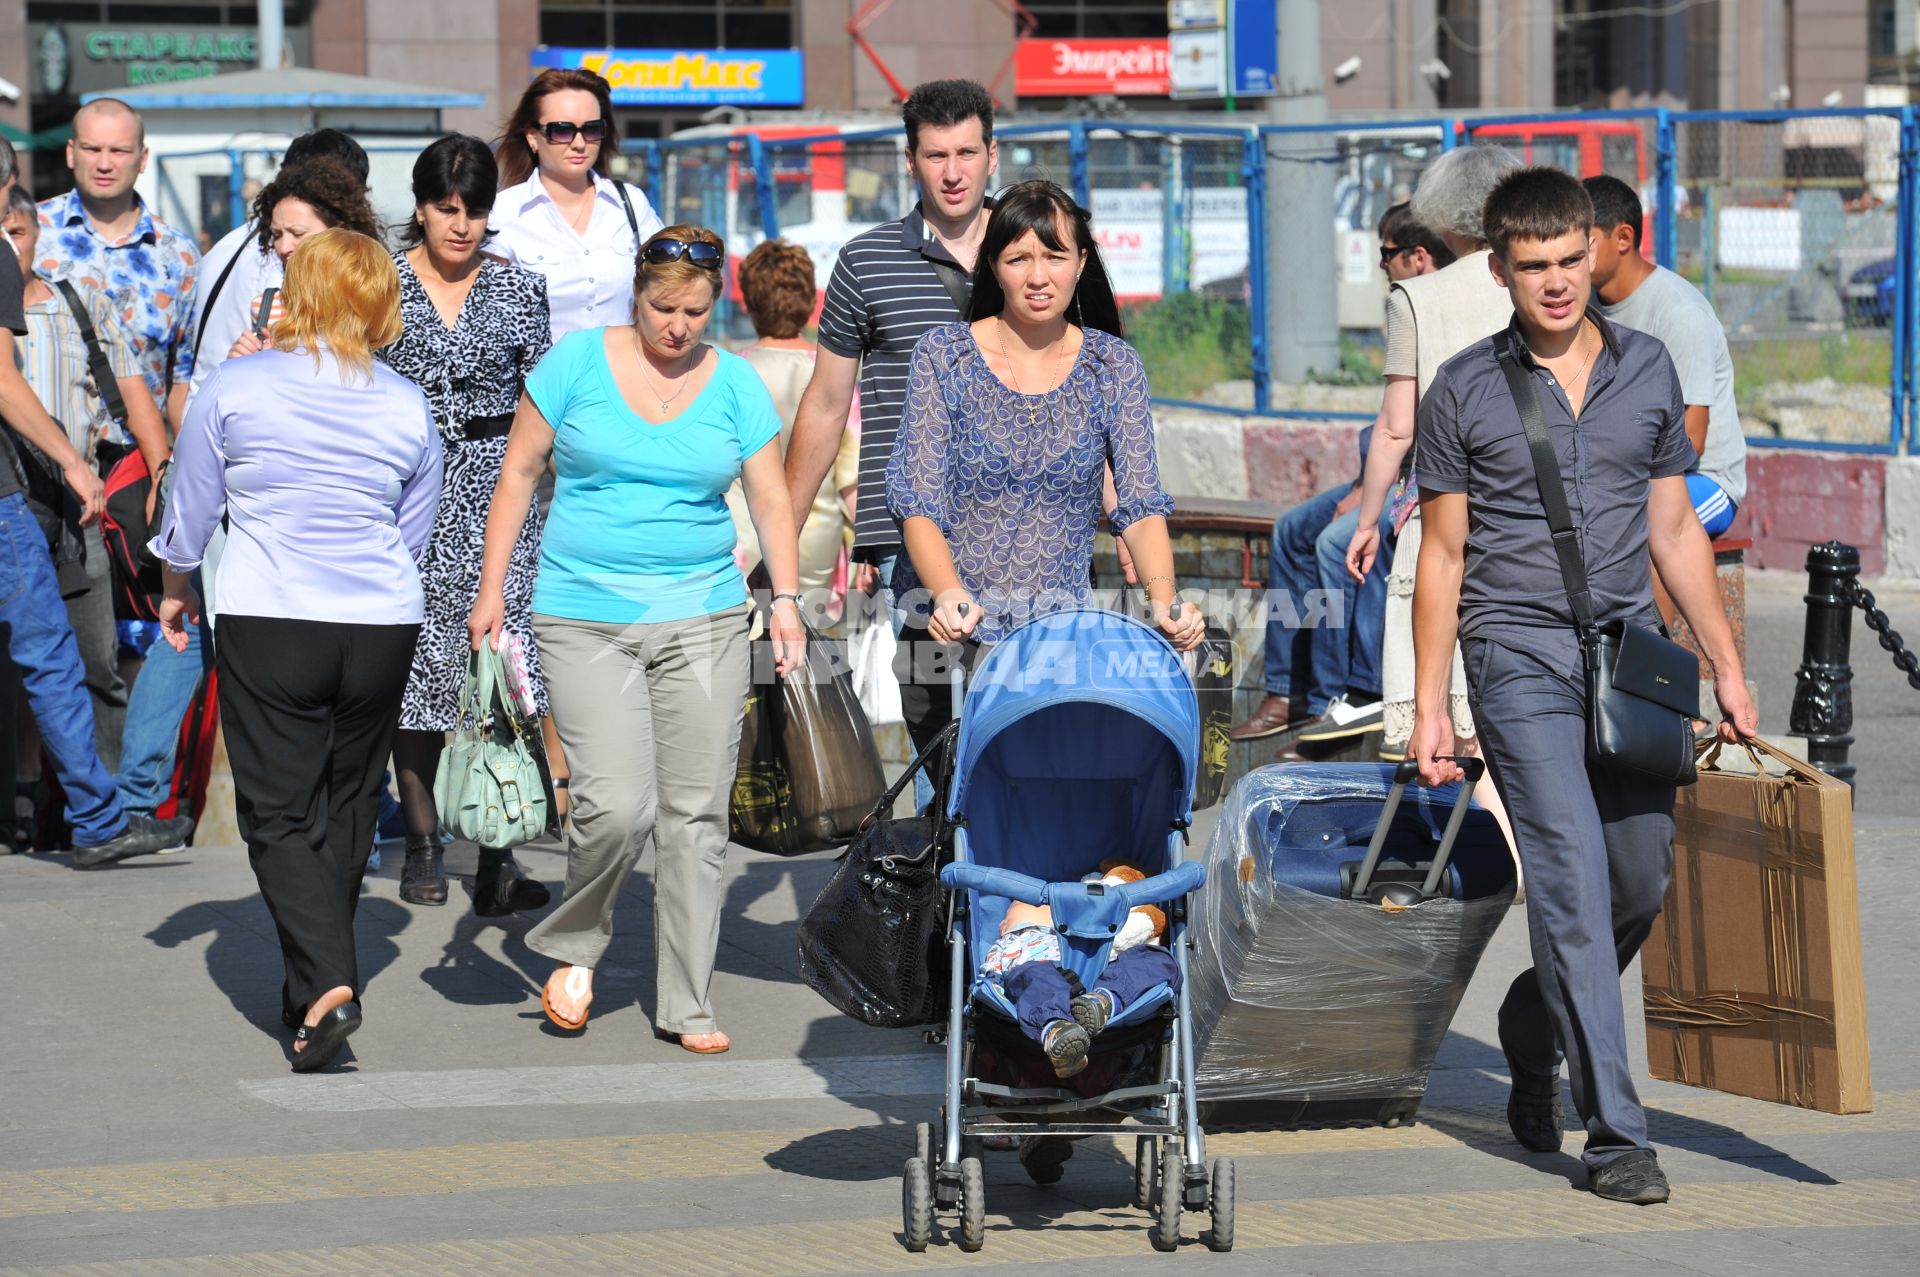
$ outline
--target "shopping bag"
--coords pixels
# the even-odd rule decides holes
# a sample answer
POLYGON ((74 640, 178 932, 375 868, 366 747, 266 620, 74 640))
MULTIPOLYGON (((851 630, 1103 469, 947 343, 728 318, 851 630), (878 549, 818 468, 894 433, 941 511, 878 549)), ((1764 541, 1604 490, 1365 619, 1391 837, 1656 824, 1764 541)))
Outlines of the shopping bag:
POLYGON ((1194 807, 1201 810, 1219 803, 1226 792, 1230 756, 1233 697, 1237 674, 1232 636, 1223 626, 1209 621, 1203 643, 1182 658, 1194 682, 1201 718, 1201 751, 1195 780, 1194 807))
POLYGON ((769 639, 756 639, 755 682, 750 693, 741 735, 738 767, 730 804, 730 836, 733 843, 781 856, 801 855, 842 845, 852 838, 886 786, 878 749, 848 673, 845 652, 838 642, 823 639, 809 629, 804 668, 781 678, 773 678, 769 639))
POLYGON ((899 683, 893 668, 898 642, 887 617, 883 614, 870 617, 868 623, 855 631, 847 647, 854 690, 871 726, 880 726, 904 723, 899 683))
POLYGON ((946 788, 951 772, 948 754, 959 727, 951 723, 874 803, 867 820, 797 930, 800 979, 844 1014, 876 1027, 891 1028, 941 1023, 946 1018, 950 988, 950 952, 944 936, 944 895, 937 876, 947 857, 946 788), (922 767, 934 767, 936 797, 927 814, 896 820, 891 814, 895 802, 922 767))
POLYGON ((1673 878, 1662 913, 1641 953, 1650 1069, 1654 1077, 1838 1114, 1871 1110, 1871 1085, 1853 843, 1851 791, 1846 784, 1756 738, 1741 755, 1710 743, 1698 758, 1698 783, 1676 792, 1673 878))

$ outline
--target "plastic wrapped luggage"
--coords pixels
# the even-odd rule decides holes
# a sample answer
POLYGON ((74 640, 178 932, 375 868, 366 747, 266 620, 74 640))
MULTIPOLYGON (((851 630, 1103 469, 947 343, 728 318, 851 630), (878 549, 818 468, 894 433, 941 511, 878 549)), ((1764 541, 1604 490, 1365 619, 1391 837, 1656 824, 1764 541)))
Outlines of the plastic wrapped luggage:
POLYGON ((1208 849, 1208 884, 1198 903, 1192 968, 1200 1086, 1210 1099, 1279 1101, 1393 1122, 1411 1117, 1424 1093, 1431 1065, 1475 967, 1513 900, 1512 860, 1494 818, 1451 785, 1431 790, 1411 784, 1412 764, 1299 764, 1262 767, 1242 777, 1228 796, 1208 849))

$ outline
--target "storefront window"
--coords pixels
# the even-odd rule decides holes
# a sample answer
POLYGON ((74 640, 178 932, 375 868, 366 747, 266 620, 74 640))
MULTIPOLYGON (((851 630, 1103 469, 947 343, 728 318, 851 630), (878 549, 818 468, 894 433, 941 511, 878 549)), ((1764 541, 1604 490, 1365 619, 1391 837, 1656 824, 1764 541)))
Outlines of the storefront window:
POLYGON ((540 26, 542 43, 552 46, 607 46, 639 48, 786 48, 798 45, 790 0, 542 0, 540 26))

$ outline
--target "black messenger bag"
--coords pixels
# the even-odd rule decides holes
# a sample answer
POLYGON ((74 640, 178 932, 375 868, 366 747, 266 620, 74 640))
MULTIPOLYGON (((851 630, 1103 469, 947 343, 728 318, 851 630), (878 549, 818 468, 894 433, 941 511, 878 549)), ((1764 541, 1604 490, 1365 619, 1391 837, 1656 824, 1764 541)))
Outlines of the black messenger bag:
POLYGON ((1566 502, 1564 481, 1532 380, 1499 340, 1495 350, 1525 428, 1541 499, 1571 607, 1583 658, 1588 727, 1587 762, 1604 770, 1660 784, 1687 785, 1696 780, 1694 720, 1699 718, 1698 660, 1692 652, 1659 634, 1616 620, 1597 625, 1580 543, 1566 502))

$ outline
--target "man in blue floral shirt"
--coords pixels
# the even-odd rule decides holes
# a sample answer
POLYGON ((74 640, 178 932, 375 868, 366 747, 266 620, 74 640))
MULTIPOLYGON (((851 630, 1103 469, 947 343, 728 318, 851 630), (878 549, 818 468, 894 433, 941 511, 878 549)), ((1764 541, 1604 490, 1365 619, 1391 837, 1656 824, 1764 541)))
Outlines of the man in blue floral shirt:
MULTIPOLYGON (((100 290, 113 304, 138 354, 142 374, 174 429, 179 425, 192 369, 191 316, 197 252, 188 236, 154 217, 132 188, 147 164, 143 121, 133 109, 117 99, 103 98, 87 103, 76 115, 65 155, 75 180, 75 190, 40 204, 41 235, 34 269, 49 281, 70 278, 100 290)), ((109 438, 108 459, 132 444, 117 427, 109 438)))

